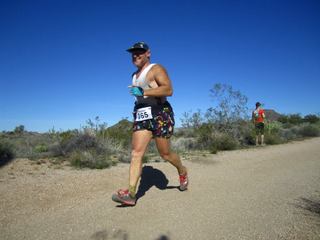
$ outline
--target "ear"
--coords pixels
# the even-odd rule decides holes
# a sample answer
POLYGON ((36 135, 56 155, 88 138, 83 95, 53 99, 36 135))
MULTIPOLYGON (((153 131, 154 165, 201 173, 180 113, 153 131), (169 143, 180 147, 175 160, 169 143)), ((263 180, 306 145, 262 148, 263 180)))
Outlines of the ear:
POLYGON ((147 50, 146 55, 149 59, 151 56, 151 51, 150 50, 151 49, 147 50))

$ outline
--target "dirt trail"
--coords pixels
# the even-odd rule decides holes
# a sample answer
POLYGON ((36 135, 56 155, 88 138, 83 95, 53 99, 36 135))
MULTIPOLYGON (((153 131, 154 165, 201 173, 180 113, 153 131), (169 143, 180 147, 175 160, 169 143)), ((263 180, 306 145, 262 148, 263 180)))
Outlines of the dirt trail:
POLYGON ((190 189, 181 193, 176 187, 178 183, 176 171, 170 164, 162 162, 145 164, 139 192, 140 199, 135 207, 120 207, 110 199, 116 189, 126 186, 127 181, 128 165, 122 164, 107 170, 74 170, 67 167, 60 169, 49 168, 46 164, 38 165, 24 159, 18 159, 0 169, 0 240, 25 239, 51 239, 136 240, 229 239, 320 239, 320 137, 282 145, 225 152, 184 162, 189 169, 191 182, 190 189))

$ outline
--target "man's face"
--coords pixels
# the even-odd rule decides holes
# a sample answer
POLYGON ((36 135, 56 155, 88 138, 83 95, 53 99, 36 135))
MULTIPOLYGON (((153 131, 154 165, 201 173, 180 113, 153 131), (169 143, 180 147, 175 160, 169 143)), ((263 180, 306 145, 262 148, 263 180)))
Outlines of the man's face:
POLYGON ((143 67, 144 64, 149 61, 150 54, 150 50, 144 51, 146 50, 136 50, 131 53, 132 57, 132 60, 133 64, 137 66, 138 67, 143 67))

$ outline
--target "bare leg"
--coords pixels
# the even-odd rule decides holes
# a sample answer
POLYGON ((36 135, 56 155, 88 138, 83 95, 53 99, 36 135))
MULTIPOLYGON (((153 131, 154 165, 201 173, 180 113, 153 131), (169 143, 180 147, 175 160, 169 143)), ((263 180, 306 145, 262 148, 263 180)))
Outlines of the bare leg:
POLYGON ((141 130, 139 131, 135 131, 132 136, 132 151, 130 167, 129 174, 129 186, 133 187, 135 188, 141 175, 142 169, 142 158, 145 153, 146 150, 149 143, 152 138, 152 132, 151 132, 147 130, 141 130))
POLYGON ((159 137, 155 139, 157 148, 159 152, 159 153, 164 160, 169 161, 172 165, 176 167, 179 174, 182 175, 186 173, 187 171, 186 167, 183 166, 179 156, 175 153, 171 152, 170 147, 170 140, 165 138, 161 138, 159 137))
POLYGON ((262 133, 261 138, 261 145, 264 145, 264 135, 262 133))
POLYGON ((256 135, 256 146, 260 145, 259 144, 259 135, 256 135))

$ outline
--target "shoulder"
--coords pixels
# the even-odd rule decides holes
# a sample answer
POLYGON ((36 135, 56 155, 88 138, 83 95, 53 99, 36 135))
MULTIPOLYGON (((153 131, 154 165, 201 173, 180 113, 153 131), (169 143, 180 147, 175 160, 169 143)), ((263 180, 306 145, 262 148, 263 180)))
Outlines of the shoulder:
POLYGON ((161 78, 165 77, 168 78, 168 74, 166 70, 163 66, 159 64, 155 64, 155 66, 154 64, 150 70, 150 73, 153 78, 158 79, 156 78, 161 78))
POLYGON ((154 64, 151 69, 151 71, 156 73, 159 72, 166 72, 166 71, 165 67, 160 64, 154 64))
POLYGON ((138 70, 136 71, 135 71, 131 74, 131 78, 132 77, 137 74, 138 70))

